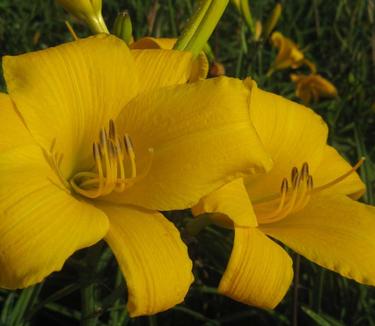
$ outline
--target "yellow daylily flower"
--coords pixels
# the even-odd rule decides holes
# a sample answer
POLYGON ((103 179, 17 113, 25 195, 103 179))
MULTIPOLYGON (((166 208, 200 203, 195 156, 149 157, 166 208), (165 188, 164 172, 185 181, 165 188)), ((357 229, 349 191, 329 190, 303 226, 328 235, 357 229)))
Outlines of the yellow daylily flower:
POLYGON ((186 84, 192 72, 192 53, 169 50, 129 50, 124 42, 113 36, 102 34, 44 50, 16 56, 3 57, 3 68, 9 94, 0 94, 0 120, 2 124, 0 139, 0 287, 10 289, 27 287, 40 281, 54 271, 60 270, 68 257, 78 249, 90 246, 104 238, 113 251, 127 282, 128 292, 128 308, 131 316, 150 314, 165 310, 182 301, 193 279, 191 271, 192 265, 178 231, 159 211, 188 208, 198 202, 199 198, 237 177, 269 168, 270 162, 251 123, 248 112, 249 92, 240 80, 228 78, 219 78, 186 84))
POLYGON ((336 87, 329 81, 318 74, 312 74, 308 75, 300 74, 291 74, 291 80, 295 83, 296 87, 296 96, 300 98, 305 104, 310 104, 311 100, 315 101, 319 101, 320 98, 332 98, 337 97, 338 93, 336 87))
MULTIPOLYGON (((173 49, 177 39, 173 38, 160 38, 148 37, 144 37, 140 39, 129 45, 130 49, 165 49, 169 50, 173 49)), ((195 60, 190 79, 190 81, 194 81, 201 80, 206 78, 209 71, 209 63, 207 58, 205 54, 201 53, 195 60)))
POLYGON ((91 30, 95 33, 109 33, 103 18, 102 13, 102 0, 56 0, 64 9, 73 15, 77 18, 87 23, 91 30))
POLYGON ((328 128, 322 119, 310 109, 268 92, 258 89, 254 82, 251 86, 250 116, 265 147, 272 157, 274 164, 272 169, 266 174, 235 180, 202 199, 193 210, 195 216, 207 211, 221 225, 234 228, 235 236, 231 257, 219 286, 219 292, 246 304, 267 308, 273 308, 281 301, 290 285, 293 273, 292 261, 287 253, 267 236, 278 240, 313 262, 364 284, 375 285, 375 208, 356 201, 364 193, 364 185, 355 171, 361 165, 362 159, 353 168, 342 158, 334 148, 326 144, 328 128))
POLYGON ((270 40, 273 47, 277 47, 279 51, 274 62, 271 67, 270 71, 279 70, 289 68, 297 68, 301 66, 304 62, 304 55, 295 43, 290 39, 284 36, 282 33, 276 31, 272 33, 270 40))

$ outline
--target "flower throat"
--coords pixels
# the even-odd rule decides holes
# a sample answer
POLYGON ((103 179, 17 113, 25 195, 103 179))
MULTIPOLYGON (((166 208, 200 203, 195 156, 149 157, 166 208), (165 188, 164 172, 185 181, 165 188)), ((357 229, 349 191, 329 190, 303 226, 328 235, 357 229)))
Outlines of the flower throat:
POLYGON ((333 186, 342 181, 357 170, 364 162, 365 158, 361 158, 350 170, 337 178, 323 185, 314 188, 313 178, 309 173, 309 168, 308 163, 304 162, 300 170, 295 167, 292 168, 291 172, 290 181, 287 177, 283 178, 281 185, 280 193, 269 196, 253 201, 255 211, 260 223, 272 223, 280 220, 284 218, 288 215, 293 212, 299 211, 305 207, 310 200, 311 196, 333 186))
POLYGON ((122 137, 118 136, 113 120, 109 120, 109 129, 102 128, 99 133, 99 141, 93 144, 93 156, 96 167, 95 172, 78 172, 70 181, 70 185, 76 193, 89 198, 95 198, 107 195, 114 191, 121 192, 133 185, 137 177, 135 154, 131 140, 128 134, 122 137))

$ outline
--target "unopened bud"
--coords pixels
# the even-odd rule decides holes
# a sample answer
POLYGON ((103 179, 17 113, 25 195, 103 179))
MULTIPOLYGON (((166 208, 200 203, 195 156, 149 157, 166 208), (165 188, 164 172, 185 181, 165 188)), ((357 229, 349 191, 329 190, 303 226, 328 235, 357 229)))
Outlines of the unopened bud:
POLYGON ((56 0, 64 9, 77 18, 85 22, 89 27, 93 33, 109 33, 103 18, 101 10, 102 10, 102 0, 56 0))
POLYGON ((127 11, 121 11, 117 16, 114 23, 113 28, 113 34, 125 41, 128 45, 129 44, 133 42, 132 29, 132 24, 130 16, 127 11))
POLYGON ((274 29, 278 22, 281 15, 282 9, 282 7, 280 3, 277 3, 271 13, 266 22, 264 26, 263 33, 264 38, 267 39, 271 33, 274 29))
POLYGON ((254 40, 257 41, 259 40, 262 33, 262 25, 260 21, 258 19, 255 24, 255 27, 254 40))

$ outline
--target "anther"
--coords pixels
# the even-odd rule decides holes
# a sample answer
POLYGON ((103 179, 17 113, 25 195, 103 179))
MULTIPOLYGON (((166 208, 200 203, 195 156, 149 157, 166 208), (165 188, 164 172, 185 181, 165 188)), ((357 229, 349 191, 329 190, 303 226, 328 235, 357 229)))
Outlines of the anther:
POLYGON ((306 163, 303 163, 301 170, 301 178, 304 178, 308 176, 309 174, 309 168, 308 163, 304 162, 306 163))
POLYGON ((307 186, 309 190, 312 190, 313 188, 313 178, 310 174, 307 179, 307 186))
POLYGON ((294 180, 296 175, 298 175, 298 171, 297 167, 293 167, 291 171, 291 178, 292 182, 294 180))
POLYGON ((288 181, 285 177, 282 181, 281 186, 281 193, 284 193, 288 192, 288 181))
POLYGON ((115 125, 113 120, 111 119, 109 122, 109 138, 111 139, 115 139, 116 133, 115 125))
POLYGON ((127 154, 132 157, 133 155, 134 157, 134 152, 133 145, 131 139, 128 134, 125 134, 124 139, 124 143, 127 154))

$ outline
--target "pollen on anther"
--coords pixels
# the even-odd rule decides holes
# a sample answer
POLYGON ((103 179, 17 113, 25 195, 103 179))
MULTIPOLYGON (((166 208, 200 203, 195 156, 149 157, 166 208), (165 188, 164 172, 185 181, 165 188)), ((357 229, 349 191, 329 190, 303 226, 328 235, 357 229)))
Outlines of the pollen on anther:
POLYGON ((308 176, 309 174, 309 167, 307 162, 304 162, 301 169, 301 176, 304 177, 308 176))
POLYGON ((114 121, 112 120, 113 119, 109 120, 109 138, 111 139, 115 139, 116 135, 116 130, 114 121))
POLYGON ((287 192, 289 187, 288 184, 288 180, 285 178, 283 178, 281 185, 281 193, 285 193, 287 192))

